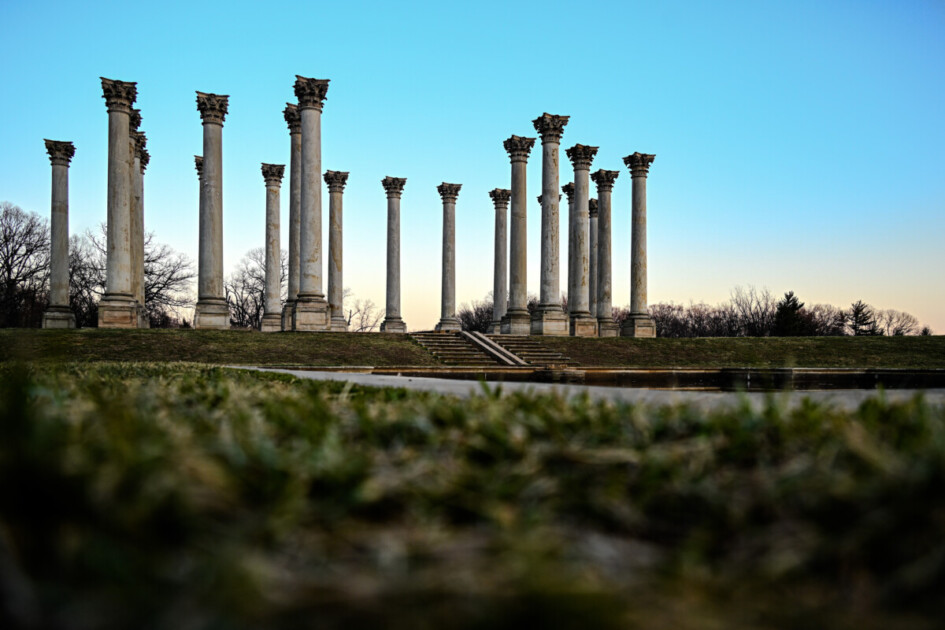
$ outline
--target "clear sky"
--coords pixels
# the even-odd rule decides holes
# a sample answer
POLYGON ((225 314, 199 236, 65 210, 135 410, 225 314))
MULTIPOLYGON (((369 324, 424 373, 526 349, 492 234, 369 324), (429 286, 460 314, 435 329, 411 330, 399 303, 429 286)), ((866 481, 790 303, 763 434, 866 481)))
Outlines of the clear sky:
MULTIPOLYGON (((572 116, 562 140, 562 185, 572 178, 563 149, 577 143, 601 146, 592 168, 621 170, 614 192, 614 304, 628 304, 630 177, 620 158, 635 151, 657 154, 648 181, 649 302, 725 301, 734 285, 795 291, 805 302, 847 305, 856 300, 908 312, 945 334, 945 5, 941 0, 742 2, 296 2, 55 2, 5 0, 1 1, 0 198, 32 211, 49 213, 49 166, 42 139, 72 140, 78 148, 70 172, 71 229, 80 232, 106 219, 107 118, 99 76, 136 82, 151 161, 145 180, 146 228, 197 261, 198 191, 192 157, 203 149, 194 90, 231 95, 224 136, 224 249, 227 274, 249 249, 263 245, 265 193, 259 162, 288 163, 290 139, 282 114, 296 75, 332 79, 323 115, 323 167, 351 172, 345 195, 345 287, 384 306, 386 199, 379 180, 388 175, 408 178, 402 202, 402 313, 410 329, 431 328, 439 318, 441 203, 434 186, 444 181, 464 184, 457 205, 457 302, 479 299, 492 289, 493 209, 487 191, 510 184, 510 164, 501 142, 512 134, 534 136, 531 120, 543 112, 572 116)), ((538 293, 541 159, 537 146, 529 162, 528 289, 538 293)), ((562 216, 562 290, 566 289, 566 206, 562 216)), ((287 248, 288 180, 282 196, 283 248, 287 248)))

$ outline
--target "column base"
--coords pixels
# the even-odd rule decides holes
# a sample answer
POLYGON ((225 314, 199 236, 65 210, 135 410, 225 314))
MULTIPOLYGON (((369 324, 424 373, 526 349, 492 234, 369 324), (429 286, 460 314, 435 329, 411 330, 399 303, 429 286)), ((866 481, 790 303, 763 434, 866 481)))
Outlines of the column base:
POLYGON ((339 316, 332 316, 330 323, 330 331, 335 332, 348 332, 348 322, 343 317, 339 316))
POLYGON ((43 314, 42 328, 47 329, 72 329, 76 328, 76 322, 74 314, 67 306, 50 306, 43 314))
POLYGON ((570 336, 579 337, 598 337, 598 331, 597 320, 591 316, 589 312, 579 312, 570 314, 569 327, 569 332, 570 336))
POLYGON ((619 336, 619 325, 611 319, 598 318, 598 337, 615 337, 619 336))
POLYGON ((282 329, 282 315, 277 312, 271 312, 267 313, 264 313, 260 326, 260 331, 265 333, 274 332, 280 332, 282 329))
POLYGON ((501 328, 502 320, 493 320, 490 324, 488 330, 488 334, 501 334, 501 328))
POLYGON ((130 295, 120 294, 106 294, 99 303, 98 312, 98 328, 110 328, 133 329, 138 327, 138 305, 130 295))
POLYGON ((529 335, 531 331, 531 317, 527 310, 522 309, 514 311, 508 311, 501 321, 501 334, 514 335, 529 335))
POLYGON ((407 331, 405 322, 399 317, 395 317, 385 318, 380 327, 380 332, 391 333, 406 333, 407 331))
POLYGON ((329 304, 322 298, 315 297, 313 298, 301 297, 296 301, 293 315, 292 330, 304 332, 327 331, 330 329, 330 325, 329 304))
POLYGON ((438 332, 456 332, 462 330, 462 326, 460 320, 456 318, 442 318, 438 324, 436 325, 434 330, 438 332))
POLYGON ((138 303, 137 305, 138 329, 150 329, 150 318, 148 313, 146 309, 143 304, 138 303))
POLYGON ((530 334, 536 335, 553 336, 565 336, 569 334, 568 317, 563 311, 559 305, 545 305, 539 307, 539 310, 532 316, 530 330, 530 334))
POLYGON ((225 300, 222 298, 205 298, 197 301, 194 317, 194 329, 211 329, 224 330, 229 329, 230 325, 229 310, 225 300))
POLYGON ((621 326, 620 336, 624 337, 647 338, 652 338, 656 337, 655 323, 649 315, 645 314, 630 314, 621 326))
POLYGON ((282 331, 291 331, 295 304, 295 300, 287 300, 283 307, 281 315, 281 327, 282 331))

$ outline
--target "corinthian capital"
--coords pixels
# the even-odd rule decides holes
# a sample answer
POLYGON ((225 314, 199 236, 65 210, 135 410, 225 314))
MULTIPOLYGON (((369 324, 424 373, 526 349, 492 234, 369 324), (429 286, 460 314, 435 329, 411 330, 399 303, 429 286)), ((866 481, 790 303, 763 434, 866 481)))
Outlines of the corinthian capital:
POLYGON ((508 153, 512 162, 521 161, 526 161, 535 143, 536 139, 513 135, 504 142, 504 147, 508 153))
POLYGON ((196 170, 198 174, 198 178, 202 179, 203 169, 203 156, 194 156, 195 166, 196 170))
POLYGON ((589 170, 592 162, 598 151, 599 147, 588 146, 576 143, 573 147, 566 149, 566 154, 571 161, 575 170, 589 170))
POLYGON ((574 183, 569 183, 562 186, 562 190, 567 194, 569 202, 570 204, 573 200, 574 190, 574 183))
POLYGON ((653 162, 655 158, 655 154, 647 154, 636 152, 622 159, 631 172, 631 177, 646 177, 650 166, 653 162))
POLYGON ((500 189, 496 188, 489 192, 489 196, 493 201, 496 208, 498 209, 507 207, 511 198, 511 190, 507 189, 500 189))
POLYGON ((197 91, 197 108, 200 113, 203 123, 223 124, 225 117, 228 112, 228 95, 222 95, 206 93, 197 91))
POLYGON ((108 79, 101 77, 103 93, 103 97, 106 101, 107 111, 116 111, 130 114, 132 105, 135 102, 137 94, 135 82, 126 82, 108 79))
POLYGON ((388 197, 400 197, 406 182, 406 178, 400 178, 387 176, 382 180, 382 184, 386 191, 388 197))
POLYGON ((329 192, 343 192, 349 173, 350 172, 344 172, 327 170, 324 175, 324 179, 329 188, 329 192))
POLYGON ((69 166, 72 158, 75 152, 75 148, 73 142, 63 141, 56 141, 44 139, 47 152, 50 158, 51 164, 69 166))
POLYGON ((612 191, 616 180, 619 175, 619 171, 613 171, 600 169, 590 175, 592 181, 594 181, 597 186, 599 195, 603 191, 612 191))
POLYGON ((130 134, 134 144, 135 158, 136 156, 139 160, 145 150, 146 152, 147 140, 145 132, 136 131, 130 134))
POLYGON ((141 148, 140 163, 141 173, 144 173, 150 161, 150 155, 146 148, 141 148))
POLYGON ((542 143, 551 142, 560 142, 563 131, 569 120, 569 116, 552 115, 544 112, 540 117, 536 118, 533 122, 535 128, 542 138, 542 143))
POLYGON ((323 102, 326 98, 328 86, 330 80, 323 79, 305 78, 296 74, 296 81, 294 85, 295 94, 299 102, 299 109, 313 108, 322 112, 323 102))
POLYGON ((592 218, 597 217, 598 213, 598 200, 595 198, 590 198, 589 201, 589 216, 592 218))
POLYGON ((291 135, 292 134, 301 133, 301 119, 297 104, 287 103, 283 113, 291 135))
POLYGON ((129 131, 132 136, 137 133, 140 127, 142 120, 140 109, 132 108, 129 118, 129 131))
POLYGON ((261 168, 262 174, 267 187, 272 186, 280 186, 284 175, 285 166, 282 165, 262 163, 261 168))
POLYGON ((436 187, 444 203, 451 202, 455 203, 458 197, 462 184, 456 184, 443 182, 436 187))

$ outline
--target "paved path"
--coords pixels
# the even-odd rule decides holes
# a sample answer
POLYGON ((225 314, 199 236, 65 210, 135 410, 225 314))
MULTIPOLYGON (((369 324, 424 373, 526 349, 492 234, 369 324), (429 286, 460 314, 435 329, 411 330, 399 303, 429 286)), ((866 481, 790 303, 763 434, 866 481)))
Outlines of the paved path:
MULTIPOLYGON (((865 400, 879 394, 874 390, 833 390, 768 393, 741 393, 667 390, 535 383, 506 382, 502 383, 488 382, 490 392, 500 388, 503 395, 517 392, 556 393, 569 397, 587 394, 592 400, 609 400, 661 406, 670 404, 685 403, 701 408, 712 408, 737 405, 746 400, 755 408, 761 408, 771 396, 792 407, 807 399, 846 409, 855 409, 865 400)), ((237 367, 243 369, 290 374, 304 379, 348 382, 358 385, 377 387, 393 387, 466 397, 483 393, 483 384, 477 381, 420 377, 408 377, 359 373, 329 372, 283 369, 237 367)), ((907 401, 917 394, 918 390, 887 390, 884 395, 888 401, 907 401)), ((926 399, 936 404, 945 404, 945 389, 931 389, 924 392, 926 399)))

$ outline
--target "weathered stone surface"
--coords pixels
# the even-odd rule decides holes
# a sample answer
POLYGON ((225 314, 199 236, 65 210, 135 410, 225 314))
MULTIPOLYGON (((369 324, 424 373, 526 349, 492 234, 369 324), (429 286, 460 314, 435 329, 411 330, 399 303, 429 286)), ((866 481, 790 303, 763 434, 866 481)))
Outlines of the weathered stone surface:
MULTIPOLYGON (((149 160, 149 155, 146 148, 147 142, 146 133, 139 131, 133 131, 131 135, 133 150, 133 166, 131 174, 133 185, 131 226, 132 234, 132 291, 138 306, 138 328, 150 328, 150 323, 145 303, 144 248, 145 231, 144 224, 144 177, 145 169, 149 160)), ((138 117, 140 123, 140 113, 138 117)))
POLYGON ((504 147, 509 155, 511 163, 511 197, 509 287, 509 302, 508 309, 500 325, 500 333, 519 335, 528 334, 530 329, 530 318, 527 308, 527 187, 526 172, 527 160, 536 139, 517 136, 514 135, 504 141, 504 147))
POLYGON ((337 332, 346 332, 348 328, 343 308, 343 192, 349 173, 327 170, 324 176, 325 181, 329 189, 329 214, 328 299, 330 311, 330 330, 337 332))
POLYGON ((612 209, 611 196, 615 181, 619 175, 619 171, 610 171, 601 169, 592 174, 591 178, 597 186, 598 196, 598 204, 597 269, 598 273, 597 290, 597 312, 590 313, 598 318, 598 334, 602 337, 610 337, 617 336, 619 331, 617 324, 613 321, 612 306, 612 209))
POLYGON ((598 267, 598 199, 590 198, 589 203, 589 310, 592 317, 596 318, 598 311, 597 305, 598 293, 597 289, 599 272, 598 267))
POLYGON ((49 297, 49 307, 44 311, 42 328, 75 328, 75 318, 69 306, 69 236, 68 169, 75 152, 75 148, 72 142, 47 140, 43 140, 52 165, 51 197, 49 279, 50 286, 49 297))
POLYGON ((569 332, 573 336, 597 336, 597 318, 591 316, 589 305, 589 168, 599 148, 580 144, 576 144, 565 151, 574 166, 574 199, 569 216, 569 279, 568 302, 570 326, 569 332))
POLYGON ((291 330, 292 326, 294 306, 298 296, 300 280, 300 228, 301 186, 301 119, 297 105, 291 103, 287 103, 283 113, 290 132, 290 166, 289 233, 287 281, 287 296, 282 315, 282 330, 291 330))
POLYGON ((640 337, 655 337, 655 325, 648 314, 647 303, 647 285, 646 188, 647 174, 656 155, 636 152, 624 158, 624 162, 631 171, 632 183, 632 200, 631 269, 631 294, 630 315, 624 322, 621 328, 621 336, 640 337))
POLYGON ((261 332, 277 332, 281 330, 282 319, 280 311, 281 287, 280 208, 280 191, 285 169, 284 165, 261 163, 261 171, 266 186, 265 241, 265 290, 264 311, 260 326, 261 332))
POLYGON ((406 324, 401 318, 400 307, 400 202, 406 179, 387 176, 381 182, 387 194, 387 243, 386 314, 380 328, 381 332, 400 333, 406 333, 406 324))
POLYGON ((455 207, 462 184, 456 184, 443 182, 437 188, 442 200, 443 206, 442 270, 441 297, 441 318, 434 330, 445 332, 461 330, 460 320, 456 316, 455 293, 455 207))
POLYGON ((507 220, 508 208, 511 197, 511 190, 495 188, 489 194, 494 203, 495 213, 494 273, 493 292, 493 320, 490 325, 489 334, 497 334, 501 332, 501 321, 507 311, 508 303, 508 290, 507 286, 508 270, 508 249, 507 220))

